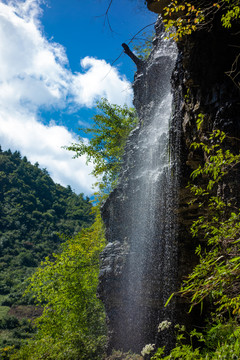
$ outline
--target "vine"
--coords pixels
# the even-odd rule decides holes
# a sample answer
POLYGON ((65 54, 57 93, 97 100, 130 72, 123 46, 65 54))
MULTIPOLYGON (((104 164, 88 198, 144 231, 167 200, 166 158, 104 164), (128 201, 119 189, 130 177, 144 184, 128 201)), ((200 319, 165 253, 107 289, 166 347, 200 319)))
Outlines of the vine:
MULTIPOLYGON (((240 154, 235 154, 229 150, 229 141, 234 140, 219 130, 215 130, 209 135, 191 145, 194 150, 201 150, 204 155, 204 163, 192 172, 188 187, 193 196, 191 203, 197 203, 202 215, 194 221, 191 227, 192 236, 197 237, 199 244, 196 249, 196 253, 199 257, 199 263, 184 281, 179 292, 171 295, 166 304, 166 306, 174 295, 183 297, 190 302, 190 310, 200 303, 203 308, 204 301, 208 303, 208 307, 212 311, 208 319, 208 325, 201 331, 195 329, 189 332, 182 325, 176 325, 176 345, 172 350, 169 355, 165 355, 164 348, 158 348, 151 360, 157 360, 162 359, 166 360, 175 359, 198 360, 239 359, 240 353, 240 328, 239 324, 240 310, 240 212, 234 197, 225 196, 224 192, 232 174, 240 170, 240 154)), ((201 113, 196 124, 199 132, 205 117, 201 113)))
MULTIPOLYGON (((193 202, 197 202, 198 206, 203 209, 204 214, 194 221, 191 227, 191 232, 193 237, 197 237, 204 245, 199 244, 195 252, 199 257, 200 261, 193 271, 184 282, 180 291, 181 296, 190 297, 191 308, 197 304, 202 303, 205 298, 211 299, 216 307, 216 313, 221 313, 232 312, 233 315, 240 315, 240 297, 239 293, 240 287, 240 252, 239 248, 240 236, 240 211, 236 206, 233 199, 224 199, 223 190, 226 180, 226 176, 230 176, 237 168, 240 162, 240 154, 236 155, 226 148, 226 144, 227 135, 222 131, 218 130, 214 130, 206 140, 192 143, 193 149, 200 149, 204 152, 205 160, 204 165, 200 165, 191 175, 192 181, 188 186, 191 192, 194 196, 193 202), (198 184, 193 183, 195 179, 198 179, 198 184)), ((201 126, 202 118, 198 123, 198 128, 201 126)))

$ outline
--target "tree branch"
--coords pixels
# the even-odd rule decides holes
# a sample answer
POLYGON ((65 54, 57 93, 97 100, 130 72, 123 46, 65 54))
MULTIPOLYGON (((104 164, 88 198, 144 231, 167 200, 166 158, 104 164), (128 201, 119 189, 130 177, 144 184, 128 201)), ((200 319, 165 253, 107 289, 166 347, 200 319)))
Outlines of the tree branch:
POLYGON ((140 59, 132 52, 127 44, 123 43, 122 46, 124 50, 124 53, 128 55, 133 61, 136 65, 139 70, 143 65, 145 63, 140 59))

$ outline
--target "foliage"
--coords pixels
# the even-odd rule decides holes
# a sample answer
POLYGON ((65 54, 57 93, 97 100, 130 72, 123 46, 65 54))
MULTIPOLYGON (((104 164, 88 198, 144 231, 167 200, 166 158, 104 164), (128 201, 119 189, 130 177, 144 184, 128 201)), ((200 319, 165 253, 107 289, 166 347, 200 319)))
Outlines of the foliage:
POLYGON ((141 354, 143 357, 150 354, 154 351, 155 345, 156 344, 146 344, 143 349, 142 348, 141 354))
POLYGON ((137 125, 137 119, 135 110, 126 106, 121 107, 121 106, 110 104, 106 99, 102 99, 97 105, 98 114, 95 115, 93 119, 94 123, 91 128, 81 129, 84 133, 92 136, 88 143, 82 138, 79 138, 79 143, 71 144, 67 149, 76 153, 74 157, 78 157, 87 154, 87 162, 93 161, 94 166, 93 175, 100 180, 100 190, 106 188, 108 193, 111 187, 113 187, 121 167, 125 144, 130 131, 137 125))
MULTIPOLYGON (((199 303, 203 304, 204 299, 211 300, 216 307, 215 312, 221 314, 230 312, 234 315, 240 315, 239 301, 240 297, 239 293, 240 289, 240 255, 239 248, 240 226, 240 212, 234 202, 234 198, 230 199, 229 196, 224 200, 224 191, 226 191, 227 182, 226 175, 230 179, 231 174, 239 169, 240 159, 240 154, 233 154, 227 147, 226 141, 227 137, 225 133, 219 130, 214 130, 209 137, 205 137, 203 141, 192 143, 193 149, 201 149, 204 153, 205 159, 204 163, 191 173, 192 181, 188 186, 194 197, 191 203, 197 203, 199 209, 202 209, 202 214, 198 219, 194 221, 191 227, 191 232, 193 237, 197 237, 200 243, 196 249, 196 253, 199 257, 199 263, 183 283, 182 287, 179 294, 184 297, 190 298, 191 308, 199 303), (199 180, 197 184, 192 183, 195 179, 199 180)), ((204 118, 200 114, 198 124, 199 130, 204 118)))
MULTIPOLYGON (((204 154, 204 163, 191 173, 192 181, 188 186, 195 197, 191 203, 197 203, 202 212, 201 216, 193 222, 191 229, 192 235, 204 244, 197 247, 196 252, 200 258, 199 263, 184 282, 179 294, 190 299, 191 308, 205 299, 212 301, 214 306, 210 321, 209 327, 205 334, 194 331, 190 332, 186 343, 185 329, 178 333, 176 346, 169 355, 164 357, 164 349, 160 347, 152 359, 222 359, 239 358, 240 352, 240 328, 237 320, 240 314, 239 306, 240 274, 239 234, 240 230, 240 211, 235 207, 234 199, 224 199, 224 189, 226 192, 226 176, 230 177, 233 172, 238 168, 240 161, 240 154, 234 155, 228 148, 227 137, 223 131, 215 130, 208 137, 204 136, 203 141, 199 141, 192 144, 193 149, 201 149, 204 154), (198 341, 204 342, 204 347, 194 348, 192 339, 194 335, 198 341)), ((198 120, 198 130, 200 130, 204 117, 201 113, 198 120)))
POLYGON ((0 261, 2 269, 0 280, 0 294, 4 295, 8 294, 8 302, 5 297, 5 305, 9 306, 17 300, 21 291, 22 282, 33 271, 44 257, 57 250, 58 245, 62 242, 60 234, 71 235, 78 232, 83 226, 87 226, 92 222, 91 205, 88 198, 84 199, 83 194, 77 195, 72 191, 70 187, 66 188, 54 183, 46 171, 39 169, 38 164, 33 165, 28 162, 26 157, 22 158, 19 152, 11 153, 11 150, 4 152, 0 150, 0 165, 1 169, 0 176, 0 197, 1 201, 0 214, 0 261))
POLYGON ((3 318, 7 315, 10 308, 7 306, 0 306, 0 325, 1 323, 2 318, 3 318))
POLYGON ((13 353, 15 347, 13 346, 7 346, 5 347, 0 349, 0 359, 5 360, 9 360, 9 356, 13 353))
POLYGON ((119 350, 113 350, 112 354, 105 359, 106 360, 143 360, 142 356, 133 353, 129 351, 130 352, 125 353, 119 350))
POLYGON ((154 35, 155 34, 151 34, 143 33, 141 38, 136 39, 137 41, 133 48, 135 52, 139 59, 143 60, 147 60, 151 52, 152 48, 152 43, 154 35))
MULTIPOLYGON (((34 166, 24 157, 22 158, 19 152, 4 151, 0 150, 0 254, 0 264, 1 268, 0 281, 0 305, 11 307, 16 304, 31 304, 31 298, 22 298, 27 279, 45 257, 58 249, 59 245, 63 240, 60 233, 70 236, 80 231, 82 227, 89 226, 93 220, 91 212, 92 206, 88 198, 84 198, 83 194, 78 195, 73 192, 70 187, 65 188, 53 182, 46 170, 41 170, 36 162, 34 166)), ((6 340, 5 346, 19 343, 19 337, 15 337, 13 333, 7 333, 7 329, 0 329, 0 338, 6 340)), ((0 323, 5 317, 0 310, 0 323)), ((19 323, 19 329, 23 327, 19 323)))
POLYGON ((231 311, 233 315, 240 314, 239 304, 240 298, 239 292, 240 288, 240 258, 239 247, 240 225, 240 211, 235 206, 234 199, 228 199, 224 200, 223 191, 226 180, 226 176, 230 176, 240 162, 240 154, 234 155, 231 151, 222 145, 226 138, 226 134, 219 130, 215 130, 204 142, 196 142, 191 145, 196 149, 200 148, 204 151, 205 157, 205 161, 204 165, 200 165, 192 174, 192 179, 201 178, 202 182, 198 180, 198 185, 193 184, 189 185, 191 192, 197 197, 192 201, 197 201, 199 207, 204 208, 204 214, 194 221, 191 230, 193 236, 196 236, 207 244, 203 249, 201 245, 197 246, 196 253, 200 256, 200 261, 183 285, 181 291, 181 296, 190 296, 192 306, 204 302, 202 301, 209 296, 217 307, 216 311, 220 313, 231 311), (202 180, 206 180, 205 184, 202 180))
MULTIPOLYGON (((211 26, 213 19, 217 16, 221 17, 222 26, 229 29, 235 21, 239 21, 240 17, 240 8, 238 0, 227 0, 205 1, 199 2, 195 0, 189 1, 175 0, 171 0, 166 8, 164 8, 164 23, 167 31, 169 31, 169 36, 174 38, 177 41, 185 35, 189 35, 193 32, 200 28, 211 26)), ((158 2, 162 0, 154 0, 158 2)))
POLYGON ((32 276, 27 292, 33 293, 38 305, 44 305, 44 311, 41 317, 38 318, 36 322, 38 329, 36 337, 29 341, 30 342, 10 358, 19 360, 24 359, 34 360, 41 359, 77 360, 84 359, 101 359, 105 343, 105 330, 104 311, 101 302, 97 299, 96 292, 98 281, 99 259, 99 254, 104 245, 104 231, 101 218, 97 209, 96 219, 93 225, 89 229, 84 229, 72 239, 67 240, 62 246, 62 252, 58 254, 53 254, 53 259, 47 258, 32 276))
POLYGON ((186 327, 182 326, 176 325, 175 328, 177 329, 176 340, 176 347, 171 351, 170 355, 164 356, 164 346, 163 348, 159 348, 156 352, 151 358, 151 360, 166 359, 164 360, 176 359, 189 360, 193 359, 198 360, 203 359, 200 356, 199 348, 194 349, 193 346, 193 338, 196 337, 201 340, 203 337, 201 333, 197 333, 196 330, 194 330, 188 334, 186 333, 185 328, 186 327), (184 343, 185 341, 187 336, 188 336, 190 344, 186 344, 184 343))
MULTIPOLYGON (((26 292, 26 296, 34 297, 38 305, 44 308, 43 314, 36 320, 37 334, 25 345, 10 358, 19 360, 56 359, 60 360, 101 359, 103 354, 105 343, 105 322, 103 306, 97 298, 96 293, 98 281, 99 261, 99 254, 105 244, 103 226, 100 214, 100 204, 105 197, 107 190, 113 186, 117 178, 120 168, 125 144, 129 133, 136 124, 136 115, 134 110, 109 104, 105 99, 97 105, 101 112, 94 117, 94 124, 92 128, 84 129, 84 132, 92 136, 88 144, 80 137, 80 144, 74 144, 67 150, 76 151, 76 157, 86 154, 88 161, 93 161, 95 165, 93 173, 96 177, 101 177, 100 189, 97 195, 98 203, 94 206, 95 220, 90 228, 84 229, 72 239, 70 238, 61 245, 61 250, 46 258, 31 278, 26 292)), ((75 204, 72 198, 64 215, 73 211, 75 204)), ((32 261, 30 257, 21 261, 32 261)))
POLYGON ((14 316, 7 315, 3 317, 2 317, 0 321, 0 329, 1 333, 0 344, 0 351, 6 348, 14 346, 14 348, 18 349, 22 344, 26 342, 26 340, 33 336, 36 330, 31 321, 25 318, 19 319, 18 318, 14 316))
POLYGON ((183 326, 176 325, 177 334, 176 335, 176 345, 169 355, 164 356, 164 348, 159 348, 151 359, 152 360, 161 360, 159 359, 168 360, 178 359, 187 360, 200 360, 239 359, 240 353, 240 327, 237 322, 232 321, 225 324, 218 322, 211 325, 208 330, 204 333, 194 330, 189 333, 188 334, 183 326), (196 342, 198 347, 194 346, 196 342))
MULTIPOLYGON (((192 203, 197 203, 202 215, 193 222, 191 229, 192 235, 197 238, 200 243, 196 250, 199 259, 199 263, 183 283, 181 290, 178 294, 189 299, 191 306, 190 310, 196 305, 206 300, 212 304, 212 312, 209 319, 209 324, 203 333, 195 330, 187 334, 184 328, 180 327, 178 329, 176 346, 168 356, 164 356, 164 348, 159 348, 151 360, 166 359, 197 359, 201 360, 236 359, 240 358, 240 332, 239 319, 240 311, 239 307, 240 295, 240 250, 239 246, 240 230, 240 211, 236 206, 233 198, 224 195, 232 174, 239 170, 240 154, 234 154, 228 149, 230 140, 225 133, 219 130, 214 130, 208 137, 204 136, 201 141, 194 142, 191 147, 202 151, 204 155, 204 163, 191 173, 192 180, 188 187, 194 196, 192 203), (193 345, 197 343, 199 347, 193 345)), ((199 131, 205 116, 200 113, 197 126, 199 131)))

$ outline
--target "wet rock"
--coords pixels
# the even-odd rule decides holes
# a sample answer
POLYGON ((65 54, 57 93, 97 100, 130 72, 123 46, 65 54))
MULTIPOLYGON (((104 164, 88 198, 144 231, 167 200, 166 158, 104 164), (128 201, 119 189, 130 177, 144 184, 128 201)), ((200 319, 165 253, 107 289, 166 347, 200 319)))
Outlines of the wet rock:
POLYGON ((158 323, 168 314, 160 314, 159 309, 164 309, 164 304, 171 293, 174 281, 170 284, 167 278, 174 278, 169 274, 175 272, 176 267, 170 265, 177 260, 173 251, 169 250, 175 247, 174 239, 168 243, 167 239, 175 229, 170 220, 170 212, 175 217, 174 190, 170 192, 170 187, 174 188, 169 165, 168 136, 168 123, 171 112, 171 75, 176 59, 176 44, 165 41, 160 21, 157 25, 157 36, 154 41, 154 49, 144 69, 136 73, 133 86, 134 90, 134 104, 137 110, 139 119, 139 126, 130 134, 123 159, 123 165, 118 185, 109 196, 102 208, 102 215, 106 228, 106 236, 109 243, 101 256, 101 266, 99 286, 99 295, 105 305, 109 328, 109 348, 122 349, 126 351, 131 350, 139 353, 146 343, 155 343, 158 323), (160 257, 164 258, 163 262, 159 261, 160 257))
MULTIPOLYGON (((132 247, 132 226, 131 219, 134 202, 144 191, 140 183, 139 173, 143 173, 146 164, 143 160, 148 152, 148 146, 144 146, 144 138, 149 122, 163 98, 167 83, 170 91, 170 80, 168 83, 168 66, 174 66, 164 47, 169 46, 169 54, 174 44, 166 45, 161 34, 162 25, 158 20, 156 28, 157 34, 154 40, 154 49, 144 69, 136 73, 134 84, 134 103, 140 120, 139 125, 131 134, 127 143, 118 186, 109 196, 102 208, 102 215, 106 228, 106 236, 109 243, 101 256, 101 266, 99 288, 99 295, 105 304, 109 329, 109 351, 113 348, 140 352, 142 344, 153 343, 167 345, 166 339, 160 339, 157 329, 158 322, 172 316, 176 322, 195 326, 201 323, 198 312, 187 315, 186 305, 182 299, 176 299, 176 306, 171 314, 164 310, 164 299, 169 292, 163 292, 163 282, 170 292, 177 290, 184 276, 188 274, 197 262, 195 251, 196 244, 188 231, 192 221, 201 215, 196 205, 189 205, 192 196, 186 187, 192 170, 204 161, 204 153, 193 151, 190 146, 198 137, 196 122, 199 114, 204 113, 204 119, 201 136, 205 136, 214 129, 219 128, 236 138, 240 138, 240 111, 239 90, 225 73, 230 70, 236 56, 237 47, 228 45, 237 41, 232 34, 240 29, 231 32, 214 24, 210 32, 202 30, 183 40, 178 46, 178 57, 172 73, 172 85, 173 98, 172 119, 170 128, 169 151, 172 163, 171 195, 168 195, 166 204, 162 202, 160 194, 163 190, 160 186, 153 197, 158 204, 155 209, 158 215, 152 217, 157 229, 161 229, 163 223, 169 226, 169 218, 160 216, 163 212, 163 208, 169 208, 174 215, 177 226, 173 242, 165 241, 159 246, 157 230, 153 236, 153 245, 144 249, 148 257, 148 262, 142 265, 143 269, 136 262, 136 268, 144 272, 143 287, 139 291, 141 298, 140 311, 147 314, 142 321, 136 317, 134 300, 125 306, 129 299, 127 293, 130 288, 128 273, 131 269, 129 261, 132 252, 137 250, 132 247), (169 267, 168 277, 159 276, 165 261, 169 267), (144 327, 139 341, 139 327, 144 327), (164 251, 168 246, 168 252, 164 251)), ((230 181, 223 189, 227 197, 235 197, 236 203, 240 204, 240 196, 238 180, 238 172, 230 181)), ((239 151, 240 142, 232 140, 232 149, 239 151)), ((139 211, 139 217, 134 220, 137 227, 143 220, 139 211)), ((139 264, 143 260, 139 252, 139 264)), ((164 142, 160 136, 158 141, 164 142)), ((167 346, 171 348, 171 340, 167 346)), ((142 207, 148 207, 145 202, 142 207)))

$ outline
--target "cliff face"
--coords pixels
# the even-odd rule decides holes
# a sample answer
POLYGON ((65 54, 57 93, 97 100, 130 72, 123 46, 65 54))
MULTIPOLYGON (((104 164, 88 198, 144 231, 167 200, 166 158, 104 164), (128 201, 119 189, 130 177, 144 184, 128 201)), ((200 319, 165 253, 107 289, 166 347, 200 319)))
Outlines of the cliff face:
MULTIPOLYGON (((202 154, 191 153, 190 144, 196 139, 196 121, 199 114, 203 113, 205 117, 202 136, 215 128, 220 128, 235 137, 240 138, 240 108, 239 91, 230 78, 225 73, 230 70, 237 55, 236 45, 239 40, 231 34, 237 32, 236 28, 230 32, 215 24, 210 32, 199 31, 178 44, 178 52, 177 61, 172 54, 176 51, 173 44, 166 45, 161 34, 162 28, 160 22, 157 22, 157 35, 154 41, 154 49, 143 70, 136 73, 134 84, 134 103, 141 123, 131 134, 127 144, 119 184, 110 195, 102 209, 102 214, 105 225, 108 244, 101 257, 101 267, 99 289, 99 295, 105 305, 109 328, 109 348, 128 350, 139 352, 144 344, 152 343, 171 346, 171 329, 167 340, 160 338, 157 330, 158 322, 167 319, 176 323, 197 324, 200 320, 192 314, 190 318, 185 311, 185 306, 180 300, 168 310, 164 309, 164 303, 170 294, 178 288, 183 276, 190 272, 197 260, 194 254, 195 245, 189 234, 189 225, 198 215, 198 209, 188 205, 191 196, 186 188, 190 173, 202 159, 202 154), (154 211, 157 215, 152 214, 151 205, 147 210, 146 223, 154 222, 154 231, 145 235, 154 239, 152 246, 148 245, 139 252, 132 242, 134 225, 131 219, 137 199, 145 191, 140 182, 139 168, 148 166, 143 160, 147 157, 149 147, 141 145, 147 136, 149 120, 157 113, 157 105, 163 101, 163 94, 170 90, 171 85, 173 96, 172 119, 170 125, 169 151, 171 155, 171 175, 164 175, 163 184, 157 186, 152 198, 149 198, 150 205, 154 202, 154 211), (137 277, 130 281, 129 273, 143 272, 143 285, 138 289, 137 277), (134 264, 135 270, 129 265, 132 252, 138 253, 138 262, 134 264), (140 294, 137 298, 129 297, 127 293, 131 290, 140 294), (135 310, 137 304, 144 316, 140 317, 135 310), (168 192, 163 202, 161 192, 168 192), (168 274, 162 273, 163 262, 168 274), (142 251, 146 256, 148 261, 142 259, 142 251), (160 50, 167 46, 170 50, 165 51, 160 50)), ((239 186, 236 178, 231 180, 231 191, 235 193, 239 204, 239 186)), ((136 224, 143 222, 141 209, 137 209, 138 218, 134 220, 136 224)), ((239 148, 239 142, 234 142, 232 146, 239 148)), ((143 200, 142 207, 150 206, 143 200)), ((157 140, 163 144, 162 136, 157 140)), ((138 228, 143 231, 143 225, 138 228)), ((157 126, 154 131, 158 133, 157 126)))
MULTIPOLYGON (((187 238, 188 229, 191 222, 197 215, 197 209, 191 207, 187 204, 190 196, 186 187, 191 171, 194 170, 203 159, 203 154, 191 151, 190 147, 191 143, 197 139, 197 134, 196 121, 200 113, 204 115, 204 120, 200 136, 204 139, 212 130, 217 129, 225 131, 229 136, 233 138, 230 145, 234 151, 239 151, 240 143, 237 139, 240 139, 240 93, 239 89, 228 74, 230 72, 239 52, 238 45, 240 39, 239 32, 239 26, 230 30, 224 29, 221 25, 220 19, 217 19, 209 31, 205 30, 199 31, 188 37, 178 44, 179 54, 175 69, 173 73, 172 81, 173 91, 176 101, 175 119, 181 119, 173 124, 173 129, 177 123, 181 122, 181 170, 179 207, 180 237, 187 238)), ((231 192, 236 199, 236 203, 240 204, 238 179, 236 177, 231 179, 226 186, 226 192, 231 192)))

